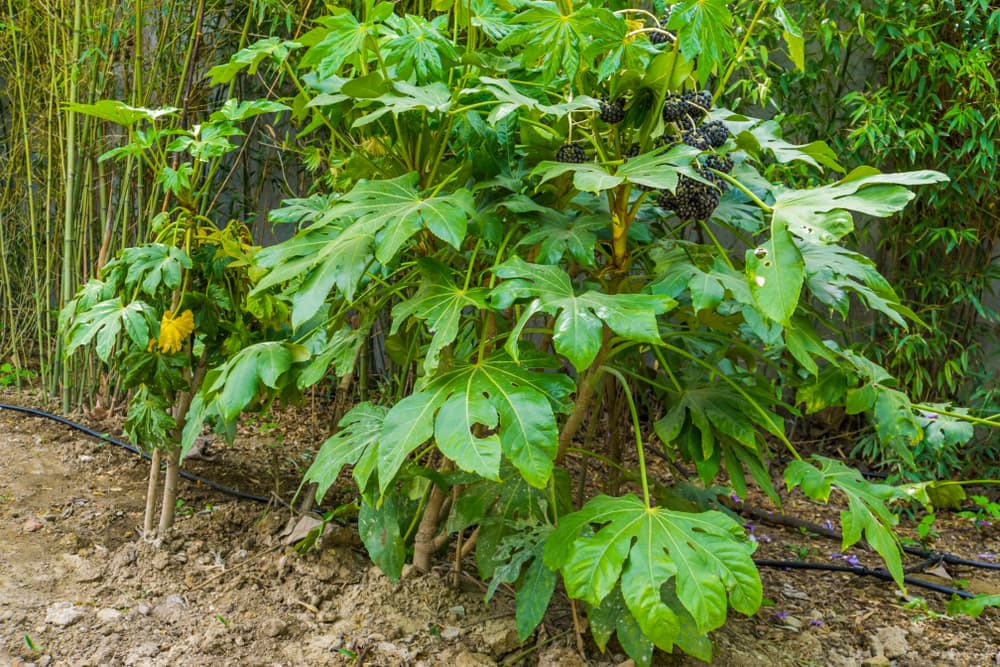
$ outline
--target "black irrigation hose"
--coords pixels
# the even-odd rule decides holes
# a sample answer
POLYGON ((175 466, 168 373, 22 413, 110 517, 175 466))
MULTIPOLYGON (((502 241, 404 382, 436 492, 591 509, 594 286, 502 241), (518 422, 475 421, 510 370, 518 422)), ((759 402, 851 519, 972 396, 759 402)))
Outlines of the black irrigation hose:
MULTIPOLYGON (((808 531, 838 541, 842 539, 842 533, 805 520, 777 515, 745 503, 740 508, 732 507, 727 504, 731 510, 754 519, 783 525, 803 528, 808 531)), ((950 554, 905 545, 901 547, 906 554, 914 555, 937 562, 944 562, 949 564, 967 566, 990 570, 1000 570, 1000 563, 992 563, 979 560, 971 560, 950 554)))
POLYGON ((906 553, 930 559, 938 560, 948 564, 975 567, 982 569, 995 570, 1000 570, 1000 563, 991 563, 978 560, 965 559, 954 555, 915 547, 904 546, 903 549, 906 553))
MULTIPOLYGON (((79 431, 85 434, 119 447, 149 460, 151 456, 130 444, 116 439, 60 416, 37 409, 3 403, 0 403, 0 411, 9 410, 49 419, 79 431)), ((236 498, 264 504, 271 504, 272 498, 250 494, 224 486, 201 476, 181 470, 179 474, 181 478, 200 484, 219 492, 236 498)))
MULTIPOLYGON (((889 572, 883 569, 873 569, 862 566, 835 565, 802 561, 793 561, 754 559, 755 566, 784 569, 797 569, 842 572, 847 572, 862 576, 870 576, 887 581, 892 581, 893 577, 889 572)), ((904 582, 910 585, 924 588, 946 594, 953 594, 966 599, 975 598, 975 594, 910 577, 904 577, 904 582)))

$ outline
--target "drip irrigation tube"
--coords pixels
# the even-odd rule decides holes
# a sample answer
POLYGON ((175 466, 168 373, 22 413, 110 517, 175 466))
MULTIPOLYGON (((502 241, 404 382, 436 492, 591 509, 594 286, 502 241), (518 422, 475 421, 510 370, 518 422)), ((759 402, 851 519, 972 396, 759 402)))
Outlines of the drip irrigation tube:
MULTIPOLYGON (((892 581, 893 577, 889 572, 883 569, 873 569, 862 566, 836 565, 803 561, 793 561, 754 559, 754 563, 759 567, 764 567, 784 569, 798 569, 841 572, 847 572, 862 576, 870 576, 887 581, 892 581)), ((967 599, 976 597, 972 593, 936 584, 922 580, 904 576, 904 582, 909 585, 920 587, 946 594, 953 594, 967 599)))
MULTIPOLYGON (((8 410, 48 419, 60 423, 90 436, 124 449, 145 459, 150 460, 150 455, 128 443, 98 432, 74 421, 42 410, 9 404, 0 403, 0 412, 8 410)), ((246 493, 220 484, 201 476, 181 470, 179 473, 180 477, 186 480, 201 484, 218 492, 240 499, 265 504, 271 504, 272 498, 246 493)))
MULTIPOLYGON (((779 525, 785 525, 804 529, 812 533, 838 541, 843 539, 842 534, 838 531, 806 520, 770 512, 745 503, 738 507, 725 503, 731 510, 747 517, 779 525)), ((996 563, 967 559, 951 554, 904 545, 902 549, 905 553, 950 564, 973 567, 990 570, 1000 570, 1000 563, 996 563)), ((863 540, 856 545, 860 548, 870 551, 871 547, 863 540)))

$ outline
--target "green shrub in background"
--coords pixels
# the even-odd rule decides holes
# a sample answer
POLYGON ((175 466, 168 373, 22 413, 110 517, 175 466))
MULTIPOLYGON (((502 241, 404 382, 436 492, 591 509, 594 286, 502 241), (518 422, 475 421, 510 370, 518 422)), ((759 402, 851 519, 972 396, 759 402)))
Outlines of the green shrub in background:
MULTIPOLYGON (((850 165, 874 162, 896 169, 933 168, 951 177, 947 186, 927 190, 901 215, 867 222, 861 242, 875 247, 878 265, 927 325, 907 331, 883 319, 856 331, 853 337, 919 400, 954 400, 982 414, 1000 413, 1000 386, 997 381, 998 317, 996 292, 1000 270, 996 254, 1000 231, 997 158, 1000 153, 1000 94, 996 78, 1000 70, 1000 7, 985 1, 956 3, 948 1, 868 3, 841 1, 796 3, 795 12, 801 19, 808 57, 802 72, 764 67, 738 83, 738 90, 755 101, 770 100, 785 114, 783 125, 804 138, 823 136, 850 165)), ((983 431, 973 447, 958 448, 958 439, 947 438, 937 443, 923 442, 915 468, 904 466, 909 474, 948 475, 966 467, 996 473, 1000 453, 995 431, 983 431)), ((898 464, 902 462, 871 438, 862 450, 876 459, 898 464)))

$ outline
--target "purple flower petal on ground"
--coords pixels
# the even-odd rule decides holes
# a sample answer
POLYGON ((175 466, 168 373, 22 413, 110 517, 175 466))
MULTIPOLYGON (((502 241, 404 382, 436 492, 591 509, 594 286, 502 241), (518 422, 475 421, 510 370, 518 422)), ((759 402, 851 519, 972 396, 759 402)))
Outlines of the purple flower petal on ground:
POLYGON ((748 522, 741 525, 746 530, 752 533, 754 530, 754 526, 752 523, 748 522))
POLYGON ((859 559, 853 555, 845 557, 845 561, 852 566, 858 566, 860 563, 859 559))
POLYGON ((824 625, 823 621, 819 619, 814 619, 809 622, 809 625, 815 627, 819 627, 824 625))
POLYGON ((731 501, 735 503, 739 503, 743 501, 742 500, 739 495, 738 495, 734 493, 730 496, 731 501))
POLYGON ((977 554, 977 558, 981 560, 993 560, 997 557, 994 553, 988 552, 977 554))
POLYGON ((829 520, 824 520, 823 525, 826 529, 830 530, 834 530, 834 526, 832 522, 829 520))
POLYGON ((760 542, 764 543, 768 543, 772 541, 772 540, 773 539, 766 535, 760 535, 758 538, 760 542))
POLYGON ((786 618, 788 616, 788 612, 786 611, 781 611, 779 612, 775 612, 774 615, 777 618, 782 620, 786 618))
POLYGON ((831 554, 830 553, 829 559, 832 560, 836 560, 844 558, 844 556, 839 552, 835 552, 831 554))

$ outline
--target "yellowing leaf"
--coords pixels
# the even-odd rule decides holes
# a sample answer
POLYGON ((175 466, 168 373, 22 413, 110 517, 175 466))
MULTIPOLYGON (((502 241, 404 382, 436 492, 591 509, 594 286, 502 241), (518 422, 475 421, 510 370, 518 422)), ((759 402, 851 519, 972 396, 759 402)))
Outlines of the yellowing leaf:
POLYGON ((192 311, 189 309, 184 311, 176 318, 168 311, 164 313, 161 322, 159 342, 158 346, 160 352, 170 354, 181 350, 185 339, 194 331, 194 320, 192 311))

